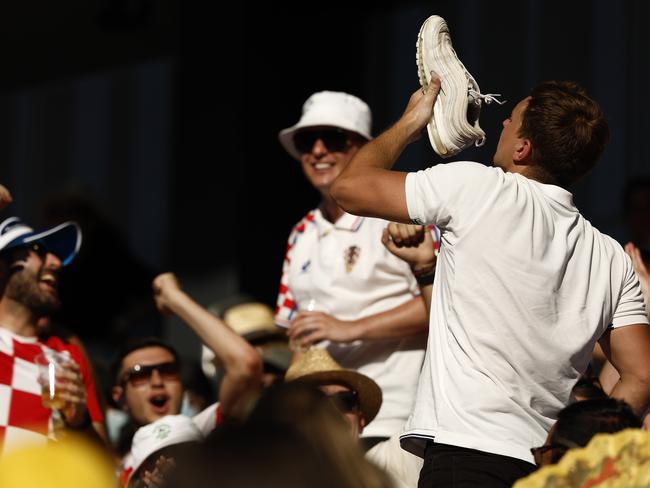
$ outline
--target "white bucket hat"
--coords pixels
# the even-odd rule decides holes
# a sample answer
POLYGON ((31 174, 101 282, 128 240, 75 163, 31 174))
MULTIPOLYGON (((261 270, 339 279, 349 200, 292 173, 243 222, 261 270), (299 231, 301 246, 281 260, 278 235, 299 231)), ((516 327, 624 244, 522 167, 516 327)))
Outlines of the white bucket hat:
POLYGON ((296 132, 305 128, 321 126, 327 126, 339 128, 358 134, 367 140, 371 139, 371 133, 372 117, 370 109, 366 103, 357 97, 343 92, 323 91, 312 94, 305 102, 302 109, 302 115, 298 123, 279 132, 279 140, 286 151, 295 159, 300 160, 300 153, 294 145, 293 137, 296 132))
POLYGON ((139 428, 136 432, 133 438, 131 451, 132 457, 132 469, 130 473, 130 477, 135 474, 142 464, 153 454, 165 447, 186 442, 201 441, 203 437, 200 430, 189 417, 182 415, 167 415, 151 423, 139 428))

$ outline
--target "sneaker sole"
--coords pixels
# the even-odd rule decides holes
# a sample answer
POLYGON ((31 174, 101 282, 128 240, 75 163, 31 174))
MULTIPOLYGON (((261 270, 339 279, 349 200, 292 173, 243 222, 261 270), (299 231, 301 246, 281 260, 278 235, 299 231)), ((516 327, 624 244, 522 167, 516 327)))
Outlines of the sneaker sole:
POLYGON ((452 156, 469 146, 485 139, 485 134, 478 124, 478 116, 480 112, 480 102, 470 102, 468 93, 469 87, 480 93, 477 83, 458 58, 452 46, 447 24, 441 17, 434 15, 425 20, 420 29, 416 45, 416 60, 419 81, 422 86, 427 86, 430 81, 430 70, 436 71, 441 78, 442 85, 431 121, 427 125, 427 130, 431 144, 435 152, 444 157, 452 156), (473 103, 472 112, 473 123, 467 121, 469 103, 473 103))

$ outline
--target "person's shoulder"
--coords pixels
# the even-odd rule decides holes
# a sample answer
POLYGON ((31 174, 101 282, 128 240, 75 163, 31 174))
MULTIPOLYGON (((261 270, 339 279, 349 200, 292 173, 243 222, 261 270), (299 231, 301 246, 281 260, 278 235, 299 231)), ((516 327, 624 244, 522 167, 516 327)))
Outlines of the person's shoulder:
POLYGON ((445 163, 445 166, 459 170, 474 171, 487 171, 491 170, 495 168, 494 166, 489 166, 485 164, 479 162, 466 160, 459 160, 461 161, 456 161, 445 163))
POLYGON ((495 177, 502 177, 504 174, 503 170, 494 166, 489 166, 482 163, 471 161, 452 161, 454 162, 440 163, 428 168, 428 170, 431 174, 436 176, 445 175, 456 178, 473 178, 471 177, 482 178, 489 177, 489 175, 493 175, 495 177))
POLYGON ((51 335, 44 342, 45 345, 50 348, 59 352, 68 351, 73 359, 79 364, 87 362, 83 349, 79 345, 55 335, 51 335))
POLYGON ((297 223, 292 227, 290 234, 290 238, 295 236, 299 234, 302 234, 313 225, 315 217, 316 210, 311 210, 297 223))
POLYGON ((216 402, 209 405, 203 410, 192 417, 192 420, 197 427, 202 433, 204 437, 206 436, 223 423, 223 416, 219 402, 216 402))
POLYGON ((66 341, 62 338, 57 335, 50 335, 42 341, 45 345, 54 350, 59 351, 69 350, 71 344, 66 341))
POLYGON ((601 231, 597 228, 592 225, 588 220, 583 218, 589 225, 595 235, 599 237, 603 245, 607 246, 610 251, 614 254, 622 257, 628 259, 629 257, 626 252, 622 244, 616 239, 608 234, 601 231))
POLYGON ((507 180, 507 174, 501 168, 491 165, 489 166, 482 163, 471 161, 456 161, 434 166, 439 169, 433 179, 447 180, 448 183, 456 182, 467 188, 478 186, 486 186, 492 188, 494 185, 507 180))

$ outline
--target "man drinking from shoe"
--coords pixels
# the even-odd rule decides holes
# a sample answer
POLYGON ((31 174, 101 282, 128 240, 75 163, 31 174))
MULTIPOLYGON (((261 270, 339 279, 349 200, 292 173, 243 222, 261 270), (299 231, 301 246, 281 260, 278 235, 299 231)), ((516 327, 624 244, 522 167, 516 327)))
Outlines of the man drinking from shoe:
POLYGON ((427 87, 413 93, 402 117, 379 137, 362 147, 330 188, 334 200, 347 212, 407 223, 434 224, 443 232, 430 306, 429 342, 414 408, 402 438, 402 446, 425 458, 419 486, 508 486, 535 469, 529 448, 542 444, 559 411, 570 402, 571 389, 589 363, 594 344, 598 340, 622 378, 610 395, 627 401, 639 415, 650 401, 650 332, 638 279, 628 256, 615 240, 597 231, 578 211, 567 188, 596 165, 610 134, 600 107, 578 85, 568 82, 544 82, 515 106, 510 117, 505 120, 492 167, 470 162, 454 162, 407 174, 390 169, 407 144, 417 139, 431 118, 441 82, 434 72, 427 87))

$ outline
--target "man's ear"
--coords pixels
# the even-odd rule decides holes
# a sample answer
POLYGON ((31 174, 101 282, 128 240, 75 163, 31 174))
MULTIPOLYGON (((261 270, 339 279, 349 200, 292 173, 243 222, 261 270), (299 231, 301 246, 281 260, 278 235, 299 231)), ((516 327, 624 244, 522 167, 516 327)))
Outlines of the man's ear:
POLYGON ((532 164, 532 143, 530 139, 526 138, 522 138, 517 141, 513 153, 513 161, 516 165, 520 165, 524 166, 532 164))
POLYGON ((125 399, 125 394, 123 386, 112 386, 111 397, 115 405, 123 411, 128 412, 128 408, 125 399))

